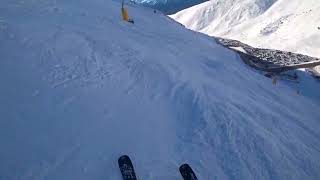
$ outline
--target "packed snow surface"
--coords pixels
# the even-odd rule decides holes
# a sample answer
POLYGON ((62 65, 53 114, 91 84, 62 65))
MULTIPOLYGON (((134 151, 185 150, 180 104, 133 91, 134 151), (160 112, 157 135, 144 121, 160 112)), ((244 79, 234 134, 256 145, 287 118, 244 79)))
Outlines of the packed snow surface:
POLYGON ((300 84, 283 81, 279 81, 277 85, 272 85, 271 80, 243 64, 238 55, 216 43, 212 38, 186 29, 160 13, 155 13, 150 9, 133 6, 128 7, 130 17, 134 19, 135 25, 120 20, 120 2, 100 0, 38 1, 2 0, 0 8, 0 133, 0 180, 68 180, 72 179, 83 180, 120 180, 121 176, 117 164, 117 159, 120 155, 127 154, 132 158, 138 179, 157 179, 176 180, 181 179, 178 168, 181 163, 190 163, 200 179, 320 179, 320 106, 319 83, 303 72, 298 72, 300 84))
POLYGON ((179 12, 170 16, 187 27, 193 30, 202 32, 211 35, 223 37, 232 39, 236 39, 256 47, 277 49, 300 53, 316 57, 320 57, 320 0, 307 0, 303 1, 299 0, 212 0, 179 12))

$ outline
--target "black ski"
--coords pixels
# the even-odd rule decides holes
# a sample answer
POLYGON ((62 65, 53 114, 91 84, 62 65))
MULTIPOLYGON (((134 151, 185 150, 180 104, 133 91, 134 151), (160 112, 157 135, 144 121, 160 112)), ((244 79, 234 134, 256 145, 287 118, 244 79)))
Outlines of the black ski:
POLYGON ((134 169, 132 162, 129 157, 130 156, 125 155, 121 156, 118 160, 118 164, 123 178, 123 180, 137 180, 134 169))
POLYGON ((184 179, 185 180, 198 180, 196 176, 191 167, 187 164, 184 164, 180 166, 179 169, 179 170, 181 174, 184 179))

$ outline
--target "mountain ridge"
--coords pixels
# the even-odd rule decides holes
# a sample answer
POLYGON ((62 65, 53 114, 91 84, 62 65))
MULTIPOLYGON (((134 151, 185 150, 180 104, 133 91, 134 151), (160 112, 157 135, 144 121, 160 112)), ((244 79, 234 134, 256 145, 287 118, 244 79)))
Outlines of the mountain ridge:
POLYGON ((297 0, 290 1, 286 0, 281 0, 267 1, 263 0, 255 1, 257 0, 238 1, 230 6, 229 1, 212 0, 208 2, 195 6, 179 12, 171 16, 174 19, 183 24, 188 28, 197 31, 210 35, 239 40, 256 47, 264 48, 279 49, 304 54, 316 57, 320 57, 320 52, 318 49, 320 46, 320 36, 318 27, 320 23, 319 2, 316 0, 305 1, 301 2, 297 0), (212 7, 218 10, 211 13, 212 7), (207 19, 206 16, 212 16, 213 18, 207 19), (205 26, 201 26, 204 22, 205 26), (305 21, 306 18, 310 21, 305 21))
POLYGON ((208 0, 132 0, 135 2, 143 5, 149 7, 159 10, 165 13, 166 14, 173 14, 179 11, 184 9, 201 3, 206 1, 208 0))

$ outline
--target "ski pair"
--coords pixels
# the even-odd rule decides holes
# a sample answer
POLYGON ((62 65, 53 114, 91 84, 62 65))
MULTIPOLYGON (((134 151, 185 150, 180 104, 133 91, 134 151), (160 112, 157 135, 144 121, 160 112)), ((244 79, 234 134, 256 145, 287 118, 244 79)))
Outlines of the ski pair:
MULTIPOLYGON (((123 179, 124 180, 137 180, 132 162, 129 157, 130 156, 124 155, 118 159, 118 163, 123 179)), ((197 178, 191 167, 187 164, 184 164, 179 167, 179 170, 184 180, 197 180, 197 178)))

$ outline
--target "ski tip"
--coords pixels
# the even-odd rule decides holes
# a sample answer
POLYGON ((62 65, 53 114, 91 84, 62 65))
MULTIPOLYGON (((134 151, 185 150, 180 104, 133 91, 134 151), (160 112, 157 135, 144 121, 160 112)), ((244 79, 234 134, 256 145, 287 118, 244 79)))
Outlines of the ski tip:
POLYGON ((189 164, 182 164, 179 168, 179 170, 184 179, 185 180, 197 180, 197 178, 195 174, 189 164))
POLYGON ((118 162, 119 167, 123 178, 125 180, 137 180, 134 169, 133 165, 128 155, 123 155, 119 157, 118 162))
POLYGON ((123 161, 130 160, 130 159, 128 155, 123 155, 118 158, 118 162, 123 161))
POLYGON ((118 158, 120 159, 126 159, 130 157, 127 155, 123 155, 118 158))
POLYGON ((190 169, 191 168, 189 164, 185 163, 186 164, 182 164, 179 168, 180 172, 186 170, 186 169, 190 169))

